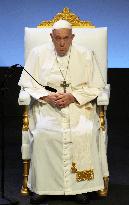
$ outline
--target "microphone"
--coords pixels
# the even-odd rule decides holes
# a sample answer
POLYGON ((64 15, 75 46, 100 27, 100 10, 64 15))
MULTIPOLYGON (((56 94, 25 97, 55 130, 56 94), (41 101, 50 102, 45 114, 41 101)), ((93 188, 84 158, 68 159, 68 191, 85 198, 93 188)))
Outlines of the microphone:
POLYGON ((37 81, 24 67, 22 65, 18 64, 15 64, 9 67, 9 68, 14 70, 14 69, 19 67, 23 69, 35 82, 39 85, 43 87, 47 90, 52 92, 56 92, 58 91, 54 88, 49 86, 44 86, 37 81))

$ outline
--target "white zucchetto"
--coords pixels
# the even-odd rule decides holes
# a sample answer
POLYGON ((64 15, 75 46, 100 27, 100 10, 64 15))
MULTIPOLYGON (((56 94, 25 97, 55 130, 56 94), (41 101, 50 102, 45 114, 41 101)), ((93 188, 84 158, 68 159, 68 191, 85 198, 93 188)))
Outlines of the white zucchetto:
POLYGON ((72 25, 68 22, 69 21, 63 20, 62 19, 58 21, 53 24, 52 30, 56 29, 60 29, 65 28, 72 29, 72 25))

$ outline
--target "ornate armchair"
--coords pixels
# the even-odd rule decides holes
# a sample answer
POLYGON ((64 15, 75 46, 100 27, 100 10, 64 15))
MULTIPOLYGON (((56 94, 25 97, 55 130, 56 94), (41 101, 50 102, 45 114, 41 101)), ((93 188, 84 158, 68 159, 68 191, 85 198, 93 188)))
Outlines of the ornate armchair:
MULTIPOLYGON (((63 12, 58 14, 50 21, 45 21, 40 23, 37 28, 25 28, 25 62, 31 49, 37 46, 47 42, 51 40, 49 36, 50 31, 52 26, 54 22, 60 19, 64 19, 69 21, 73 27, 73 32, 75 35, 74 41, 87 47, 91 50, 94 58, 95 63, 98 68, 99 73, 100 72, 104 82, 105 82, 105 88, 102 94, 97 99, 97 105, 99 111, 100 123, 100 128, 101 136, 98 143, 100 158, 105 186, 104 190, 99 190, 99 195, 103 196, 107 196, 108 186, 108 171, 106 151, 106 143, 107 139, 106 128, 106 109, 109 102, 109 91, 110 87, 107 84, 107 27, 99 28, 95 28, 90 21, 81 21, 75 14, 71 13, 68 8, 64 8, 63 12)), ((22 195, 26 195, 30 192, 27 187, 27 183, 29 168, 30 159, 29 144, 29 139, 28 135, 29 123, 28 112, 29 106, 31 102, 31 98, 28 93, 21 89, 19 96, 19 100, 18 98, 19 105, 24 105, 23 121, 22 138, 22 148, 23 170, 23 183, 21 191, 22 195)))

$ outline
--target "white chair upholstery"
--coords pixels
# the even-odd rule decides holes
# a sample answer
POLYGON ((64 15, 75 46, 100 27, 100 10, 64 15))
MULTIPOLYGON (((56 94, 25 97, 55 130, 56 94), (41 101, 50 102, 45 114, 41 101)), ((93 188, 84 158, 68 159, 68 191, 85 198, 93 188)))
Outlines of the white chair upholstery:
POLYGON ((109 102, 110 94, 110 84, 107 84, 105 87, 105 89, 103 91, 100 95, 99 97, 98 95, 97 101, 97 105, 101 105, 108 106, 109 102))
POLYGON ((21 90, 19 94, 18 103, 20 105, 30 105, 31 99, 30 95, 24 90, 21 90))
MULTIPOLYGON (((97 61, 102 73, 106 85, 107 79, 107 28, 105 27, 101 27, 103 28, 73 28, 73 32, 75 35, 73 42, 75 42, 86 47, 87 48, 94 51, 96 58, 97 61)), ((51 41, 50 35, 51 31, 51 28, 30 28, 26 27, 25 30, 25 36, 24 40, 25 44, 25 62, 31 50, 35 47, 48 42, 49 41, 51 41)))

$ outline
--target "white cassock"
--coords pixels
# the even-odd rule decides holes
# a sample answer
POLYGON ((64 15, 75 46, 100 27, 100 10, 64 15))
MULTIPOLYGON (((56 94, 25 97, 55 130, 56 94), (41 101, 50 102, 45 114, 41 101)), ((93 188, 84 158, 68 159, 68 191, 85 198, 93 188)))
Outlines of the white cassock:
POLYGON ((99 130, 100 126, 99 119, 96 109, 95 99, 100 93, 104 85, 100 72, 95 64, 92 52, 76 45, 72 45, 71 49, 66 56, 62 57, 56 56, 53 45, 51 44, 47 44, 33 49, 26 63, 25 68, 40 84, 49 86, 55 88, 59 92, 63 92, 63 89, 60 85, 63 79, 60 69, 66 78, 67 83, 69 83, 69 87, 67 87, 67 92, 72 93, 75 98, 76 98, 77 102, 71 103, 68 107, 61 109, 55 108, 38 98, 46 96, 51 92, 46 90, 35 82, 24 70, 22 74, 19 83, 32 97, 32 104, 30 105, 29 118, 30 147, 31 157, 31 163, 28 182, 29 189, 38 194, 43 195, 71 195, 95 191, 99 190, 104 188, 103 179, 103 175, 108 176, 108 167, 104 174, 101 168, 98 147, 99 130), (69 60, 69 64, 67 74, 66 73, 68 62, 69 60))

